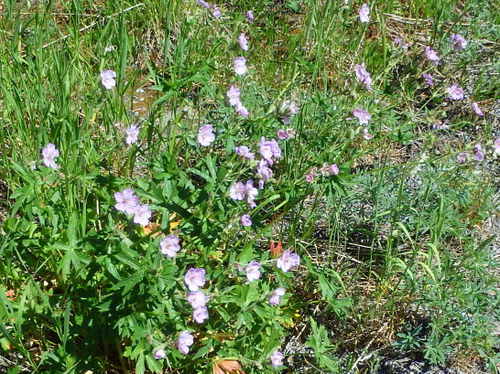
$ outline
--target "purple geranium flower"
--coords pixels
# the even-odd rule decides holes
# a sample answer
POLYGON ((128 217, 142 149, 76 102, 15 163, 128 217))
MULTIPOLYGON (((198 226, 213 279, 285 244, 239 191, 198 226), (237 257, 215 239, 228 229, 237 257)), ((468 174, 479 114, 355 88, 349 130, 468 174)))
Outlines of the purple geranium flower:
POLYGON ((366 3, 362 5, 359 10, 359 16, 360 22, 365 23, 369 22, 369 14, 370 10, 368 4, 366 4, 366 3))
POLYGON ((288 250, 285 250, 282 255, 277 261, 277 267, 283 271, 284 272, 286 272, 295 267, 299 266, 300 262, 300 258, 298 254, 295 253, 288 250))
POLYGON ((324 164, 322 168, 321 169, 321 173, 326 176, 338 175, 339 173, 339 169, 337 165, 335 164, 327 165, 329 164, 324 164))
POLYGON ((468 158, 468 157, 467 153, 463 152, 460 152, 457 156, 457 162, 461 164, 466 162, 468 158))
POLYGON ((229 192, 230 197, 234 200, 244 200, 246 195, 246 187, 244 183, 240 182, 236 182, 231 185, 229 192))
POLYGON ((116 201, 115 208, 119 211, 123 212, 127 214, 134 214, 136 210, 139 205, 139 198, 135 194, 133 190, 128 188, 120 192, 116 192, 114 195, 116 201))
POLYGON ((245 33, 240 33, 239 37, 238 38, 238 42, 241 49, 245 51, 248 51, 249 47, 248 44, 248 40, 246 37, 245 33))
POLYGON ((197 0, 197 3, 203 7, 209 9, 211 8, 211 5, 207 2, 203 0, 197 0))
POLYGON ((233 66, 234 70, 237 75, 243 75, 247 72, 246 61, 245 57, 239 56, 241 57, 238 57, 234 58, 233 62, 233 66))
POLYGON ((246 12, 246 17, 247 19, 251 24, 254 20, 254 15, 252 10, 250 10, 246 12))
POLYGON ((249 116, 249 112, 245 106, 240 102, 235 106, 236 112, 241 116, 245 118, 246 118, 249 116))
POLYGON ((497 138, 494 143, 494 153, 496 154, 500 154, 500 138, 497 138))
POLYGON ((245 214, 240 217, 240 222, 244 227, 248 227, 252 225, 252 221, 250 215, 246 214, 245 214))
POLYGON ((209 297, 203 293, 204 292, 197 290, 199 291, 193 291, 189 293, 187 297, 187 301, 189 302, 193 309, 196 309, 201 307, 205 307, 209 299, 209 297))
POLYGON ((201 268, 190 268, 186 273, 184 279, 185 282, 187 286, 190 291, 195 291, 199 290, 199 288, 203 287, 206 281, 205 276, 205 269, 201 268))
POLYGON ((261 137, 261 139, 259 143, 259 152, 264 159, 265 159, 271 166, 273 162, 273 158, 277 159, 281 158, 281 150, 279 146, 279 145, 275 139, 268 140, 267 141, 265 137, 261 137))
POLYGON ((284 295, 286 291, 285 289, 280 287, 281 288, 278 288, 273 291, 272 292, 269 298, 269 303, 274 306, 275 306, 279 305, 281 301, 281 297, 284 296, 284 295))
POLYGON ((369 124, 367 123, 371 120, 371 116, 369 112, 365 110, 360 108, 357 108, 352 111, 352 114, 358 119, 360 124, 362 125, 369 124))
POLYGON ((263 182, 267 182, 273 175, 272 169, 268 167, 268 162, 265 160, 260 160, 258 164, 256 169, 257 175, 263 182))
POLYGON ((484 114, 479 106, 477 102, 473 102, 471 105, 472 110, 473 110, 476 115, 481 117, 485 115, 484 114))
POLYGON ((425 57, 430 61, 435 64, 436 64, 440 61, 440 57, 438 56, 437 52, 432 49, 431 47, 427 46, 426 46, 424 50, 425 57))
POLYGON ((256 205, 254 201, 255 199, 258 194, 258 189, 253 186, 253 182, 252 180, 248 180, 245 185, 246 191, 246 198, 247 202, 251 208, 254 208, 256 205))
POLYGON ((208 314, 208 310, 206 306, 200 306, 202 307, 195 308, 193 311, 193 320, 200 324, 207 320, 208 320, 209 316, 208 314))
POLYGON ((197 139, 199 143, 203 146, 209 146, 215 139, 215 135, 213 132, 214 130, 212 125, 206 124, 208 125, 201 126, 199 129, 197 139))
POLYGON ((233 106, 237 106, 240 102, 240 89, 237 87, 233 85, 232 84, 226 94, 229 100, 230 105, 233 106))
POLYGON ((58 169, 59 167, 55 161, 55 158, 59 157, 59 152, 55 145, 51 143, 49 143, 42 149, 42 153, 43 163, 45 166, 54 169, 58 169))
POLYGON ((483 161, 485 157, 484 151, 483 150, 481 144, 476 144, 474 148, 473 147, 474 156, 477 161, 483 161))
POLYGON ((283 365, 284 354, 279 351, 274 351, 270 357, 271 362, 273 367, 278 367, 283 365))
POLYGON ((145 226, 149 224, 152 213, 148 205, 137 205, 134 212, 133 222, 142 226, 145 226))
POLYGON ((246 265, 245 269, 246 275, 248 282, 250 282, 259 279, 261 275, 260 270, 261 264, 257 261, 252 261, 246 265))
POLYGON ((371 90, 372 81, 371 77, 369 73, 366 69, 364 63, 362 64, 356 64, 355 67, 355 73, 358 81, 364 85, 366 85, 365 86, 367 90, 371 90))
POLYGON ((179 237, 173 234, 170 234, 161 240, 160 245, 160 252, 164 255, 169 257, 172 258, 176 256, 178 251, 181 249, 179 237))
POLYGON ((193 344, 194 340, 194 339, 191 333, 187 331, 182 331, 179 335, 177 342, 177 347, 180 352, 186 355, 189 353, 189 347, 193 344))
POLYGON ((125 130, 126 138, 126 144, 130 145, 136 143, 138 139, 139 131, 139 126, 135 124, 133 124, 125 130))
POLYGON ((452 100, 462 100, 464 97, 464 91, 461 87, 456 84, 454 84, 447 88, 448 98, 452 100))
POLYGON ((101 81, 102 85, 107 89, 109 90, 115 87, 116 83, 115 79, 116 77, 116 73, 112 70, 105 70, 100 73, 101 81))
POLYGON ((428 85, 426 86, 432 87, 434 84, 434 80, 432 75, 428 73, 423 73, 422 76, 423 77, 425 82, 428 85))
POLYGON ((246 146, 239 146, 235 148, 235 152, 240 156, 247 159, 252 160, 255 158, 255 154, 251 152, 249 148, 246 146))
POLYGON ((452 34, 450 37, 451 43, 452 41, 453 47, 457 50, 461 50, 465 49, 468 43, 466 39, 460 35, 458 34, 452 34))
POLYGON ((166 353, 164 349, 156 349, 153 354, 154 358, 158 360, 163 359, 166 357, 166 353))
POLYGON ((220 18, 222 15, 222 13, 219 7, 215 6, 213 6, 212 15, 216 18, 220 18))

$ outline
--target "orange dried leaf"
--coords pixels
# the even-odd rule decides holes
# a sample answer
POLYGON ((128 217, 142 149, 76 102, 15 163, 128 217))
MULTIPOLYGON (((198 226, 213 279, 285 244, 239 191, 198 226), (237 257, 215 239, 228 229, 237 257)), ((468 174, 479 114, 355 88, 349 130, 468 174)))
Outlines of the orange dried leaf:
POLYGON ((274 241, 271 241, 270 244, 270 250, 272 257, 280 257, 283 252, 282 243, 281 241, 278 241, 276 245, 274 241))
POLYGON ((223 360, 216 361, 213 366, 213 374, 246 374, 243 370, 239 361, 227 359, 221 359, 223 360))

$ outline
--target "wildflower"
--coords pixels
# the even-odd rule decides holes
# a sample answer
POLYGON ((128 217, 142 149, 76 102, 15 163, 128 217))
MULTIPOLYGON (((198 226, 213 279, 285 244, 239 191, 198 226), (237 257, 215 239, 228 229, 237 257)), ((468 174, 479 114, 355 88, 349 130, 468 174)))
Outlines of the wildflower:
POLYGON ((355 67, 355 72, 357 79, 360 83, 364 84, 367 90, 371 90, 372 81, 371 77, 369 73, 366 69, 364 63, 362 64, 356 64, 355 67))
POLYGON ((475 159, 478 161, 483 161, 485 157, 484 152, 481 145, 480 144, 476 144, 473 150, 475 159))
POLYGON ((128 188, 120 192, 116 192, 114 195, 116 201, 115 208, 119 211, 123 212, 127 214, 134 214, 136 210, 139 205, 139 198, 135 194, 133 190, 128 188))
POLYGON ((252 225, 252 221, 250 215, 246 214, 245 214, 240 217, 240 221, 243 227, 248 227, 252 225))
POLYGON ((352 111, 352 113, 358 120, 361 125, 367 124, 371 120, 371 116, 369 112, 365 110, 358 108, 357 108, 352 111))
POLYGON ((277 130, 277 135, 278 139, 283 140, 289 139, 288 138, 289 136, 286 130, 282 129, 278 129, 280 130, 277 130))
POLYGON ((368 4, 364 3, 360 8, 359 10, 359 14, 360 22, 364 23, 368 23, 369 21, 369 14, 370 10, 368 4))
POLYGON ((333 164, 329 165, 325 163, 321 169, 321 173, 324 175, 338 175, 339 173, 339 169, 337 165, 335 164, 333 164))
POLYGON ((186 355, 189 353, 189 347, 193 344, 194 340, 192 334, 187 331, 182 331, 179 335, 177 342, 177 347, 180 352, 186 355))
POLYGON ((273 367, 278 367, 283 365, 284 354, 279 351, 274 351, 270 357, 271 362, 273 367))
POLYGON ((246 107, 240 102, 237 106, 236 104, 236 110, 239 115, 246 118, 249 116, 249 113, 246 107))
POLYGON ((253 186, 253 182, 252 180, 248 180, 245 185, 246 191, 246 200, 250 207, 254 208, 256 205, 254 201, 256 197, 258 194, 258 190, 253 186))
POLYGON ((55 145, 51 143, 48 143, 42 150, 43 164, 47 167, 54 169, 58 169, 59 167, 55 161, 55 158, 59 157, 59 152, 55 145))
POLYGON ((259 152, 264 159, 271 165, 272 165, 273 161, 273 157, 276 158, 281 158, 281 150, 278 144, 275 139, 267 140, 264 138, 266 137, 261 137, 261 139, 259 143, 259 152))
POLYGON ((222 15, 222 13, 219 7, 215 6, 213 6, 212 15, 216 18, 220 18, 222 15))
POLYGON ((236 182, 231 185, 229 192, 230 197, 234 200, 244 200, 246 195, 246 186, 244 183, 240 182, 236 182))
POLYGON ((235 148, 235 152, 240 156, 249 160, 253 160, 255 158, 255 154, 252 152, 250 150, 247 146, 239 146, 235 148))
POLYGON ((311 183, 313 183, 316 175, 314 172, 310 172, 305 176, 306 182, 311 183))
POLYGON ((253 12, 254 11, 250 10, 246 12, 246 16, 247 20, 251 23, 255 20, 253 12))
POLYGON ((257 261, 251 261, 245 268, 246 275, 248 282, 250 282, 259 279, 261 275, 260 270, 261 264, 257 261))
POLYGON ((458 34, 452 34, 450 37, 450 41, 452 42, 453 46, 456 50, 461 50, 465 49, 468 43, 467 40, 460 35, 458 34))
POLYGON ((100 73, 101 81, 102 85, 107 89, 109 90, 115 87, 116 83, 115 79, 116 77, 116 73, 112 70, 105 70, 100 73))
POLYGON ((113 45, 109 45, 105 47, 104 51, 105 53, 109 53, 115 50, 117 48, 113 45))
POLYGON ((466 162, 468 158, 467 153, 463 152, 462 152, 457 155, 457 162, 461 164, 466 162))
POLYGON ((238 57, 234 58, 233 63, 233 67, 237 75, 243 75, 247 72, 246 61, 245 57, 239 56, 241 57, 238 57))
POLYGON ((291 100, 287 100, 283 102, 280 109, 281 109, 281 112, 283 112, 291 116, 292 116, 298 113, 299 112, 299 108, 297 104, 293 101, 291 100))
POLYGON ((160 243, 160 250, 162 254, 167 256, 171 258, 176 257, 177 253, 181 248, 180 243, 179 245, 180 240, 178 236, 171 234, 162 239, 160 243))
POLYGON ((437 52, 428 46, 426 46, 424 50, 425 57, 430 61, 435 64, 436 64, 440 61, 440 57, 438 56, 437 52))
POLYGON ((190 268, 186 273, 184 279, 187 286, 190 291, 196 291, 200 288, 203 287, 206 281, 205 276, 205 269, 201 268, 190 268))
POLYGON ((164 359, 166 357, 166 353, 164 349, 156 349, 153 355, 155 359, 159 360, 160 359, 164 359))
POLYGON ((245 51, 248 51, 249 47, 248 45, 248 41, 246 37, 245 33, 241 33, 238 38, 238 42, 241 49, 245 51))
POLYGON ((139 205, 135 207, 134 213, 133 222, 142 226, 145 226, 149 224, 150 216, 151 218, 152 213, 148 205, 139 205))
POLYGON ((291 250, 285 250, 282 255, 277 261, 277 267, 283 271, 283 272, 287 272, 288 271, 294 267, 297 267, 300 263, 300 258, 296 253, 289 251, 291 250))
POLYGON ((371 140, 373 137, 373 135, 369 133, 368 129, 367 128, 363 128, 363 138, 366 140, 371 140))
POLYGON ((494 143, 494 153, 496 154, 500 154, 500 138, 497 138, 494 143))
POLYGON ((136 143, 138 139, 139 132, 139 128, 138 125, 134 124, 125 130, 126 136, 126 144, 130 145, 136 143))
POLYGON ((285 289, 280 287, 281 288, 278 288, 273 291, 272 292, 269 298, 269 303, 274 306, 279 305, 281 301, 281 297, 284 296, 284 295, 286 291, 285 289))
POLYGON ((187 297, 187 301, 189 302, 193 309, 196 309, 201 307, 205 307, 209 299, 207 295, 205 295, 202 291, 196 290, 198 291, 193 291, 189 293, 187 297))
POLYGON ((230 105, 233 106, 237 106, 235 105, 241 104, 240 99, 240 89, 233 85, 232 84, 226 94, 229 100, 230 105))
POLYGON ((394 45, 401 48, 406 50, 409 46, 409 44, 405 42, 403 38, 397 36, 393 38, 394 45))
POLYGON ((212 126, 213 125, 207 125, 201 126, 198 132, 197 141, 203 146, 209 146, 215 139, 215 135, 213 132, 214 130, 212 126))
POLYGON ((273 174, 272 169, 268 167, 268 162, 265 160, 260 160, 257 166, 257 176, 264 182, 268 181, 272 176, 273 174))
POLYGON ((203 0, 197 0, 197 3, 203 7, 208 9, 211 8, 211 5, 207 2, 203 0))
POLYGON ((484 114, 479 106, 477 102, 473 102, 471 105, 471 107, 475 114, 481 117, 485 115, 484 114))
POLYGON ((199 307, 193 310, 193 319, 199 324, 203 323, 206 319, 207 321, 209 317, 208 315, 208 311, 207 307, 203 306, 201 307, 199 307))
POLYGON ((453 85, 447 88, 448 98, 452 100, 462 100, 464 97, 464 91, 461 87, 456 84, 453 84, 453 85))
POLYGON ((426 86, 432 87, 434 84, 434 80, 432 75, 428 73, 423 73, 422 76, 423 77, 425 82, 428 85, 426 86))

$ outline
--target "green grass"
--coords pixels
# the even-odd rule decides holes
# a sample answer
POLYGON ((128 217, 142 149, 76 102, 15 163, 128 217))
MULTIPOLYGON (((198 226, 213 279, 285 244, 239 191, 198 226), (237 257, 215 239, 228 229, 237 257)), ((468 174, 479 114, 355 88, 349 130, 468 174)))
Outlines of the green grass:
POLYGON ((271 372, 268 356, 294 338, 306 351, 285 351, 285 372, 377 373, 388 358, 400 355, 434 364, 480 372, 498 372, 498 342, 493 330, 498 318, 498 280, 494 218, 498 218, 493 141, 499 136, 495 114, 498 31, 498 8, 486 1, 388 0, 370 3, 370 24, 360 23, 356 14, 361 3, 338 1, 229 1, 218 4, 224 17, 216 19, 195 1, 98 2, 75 0, 0 4, 0 188, 6 188, 0 208, 0 368, 43 373, 130 372, 210 372, 220 358, 238 359, 247 373, 271 372), (259 194, 255 210, 229 200, 227 190, 234 181, 255 178, 253 165, 234 156, 234 146, 245 144, 255 149, 260 137, 275 138, 277 129, 293 127, 297 137, 280 142, 284 157, 273 166, 274 177, 259 194), (160 236, 144 232, 115 210, 113 193, 130 186, 154 211, 152 230, 181 235, 182 257, 170 262, 157 255, 160 236), (190 323, 182 278, 187 265, 207 267, 210 280, 209 326, 190 323), (282 241, 283 247, 299 253, 303 263, 294 273, 277 273, 268 250, 270 240, 282 241), (267 270, 259 285, 241 283, 237 266, 253 259, 261 261, 267 270), (226 92, 231 84, 240 86, 242 101, 251 113, 248 120, 236 115, 227 103, 226 92), (186 358, 177 352, 174 342, 179 331, 188 329, 196 334, 192 354, 186 358), (326 163, 339 165, 340 175, 306 183, 304 175, 326 163), (198 126, 209 123, 217 129, 217 141, 209 148, 196 146, 198 126), (50 142, 60 150, 57 172, 41 165, 41 149, 50 142), (479 142, 487 152, 485 162, 456 163, 457 153, 471 150, 479 142), (368 128, 374 139, 364 139, 351 111, 362 107, 373 115, 368 128), (370 92, 356 82, 353 66, 364 62, 374 81, 370 92), (287 288, 286 302, 278 308, 269 308, 265 296, 278 285, 287 288), (284 99, 297 101, 301 111, 285 126, 279 111, 284 99), (138 144, 126 147, 122 129, 139 122, 141 130, 138 144), (457 82, 468 92, 465 101, 446 100, 446 87, 457 82), (117 72, 117 88, 103 89, 98 74, 107 68, 117 72), (232 70, 233 57, 245 55, 250 73, 238 78, 232 70), (448 39, 452 33, 461 33, 470 43, 464 51, 454 51, 448 39), (436 67, 423 58, 423 46, 431 45, 443 59, 436 67), (242 230, 237 217, 250 211, 254 226, 242 230), (249 52, 240 51, 236 39, 244 31, 250 40, 249 52), (425 86, 420 75, 430 71, 438 83, 431 89, 425 86), (153 360, 152 351, 161 345, 168 353, 167 360, 153 360), (479 118, 469 110, 471 101, 478 101, 486 116, 479 118), (407 50, 394 45, 396 35, 409 44, 407 50), (257 20, 247 23, 244 13, 252 8, 257 20), (432 129, 440 121, 450 127, 444 130, 432 129))

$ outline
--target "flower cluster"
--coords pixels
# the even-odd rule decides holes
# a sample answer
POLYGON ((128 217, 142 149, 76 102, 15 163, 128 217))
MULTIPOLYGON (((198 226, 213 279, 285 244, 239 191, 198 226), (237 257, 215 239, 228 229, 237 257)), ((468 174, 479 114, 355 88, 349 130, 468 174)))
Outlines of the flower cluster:
POLYGON ((249 112, 246 107, 242 104, 240 97, 240 89, 232 84, 227 92, 227 97, 229 101, 229 104, 235 108, 237 113, 241 116, 245 118, 249 117, 249 112))
POLYGON ((184 279, 186 285, 191 292, 188 294, 187 299, 193 308, 193 320, 200 324, 209 318, 208 315, 208 309, 206 305, 208 301, 208 297, 201 291, 199 289, 204 286, 206 281, 205 274, 206 274, 205 269, 201 268, 190 268, 186 273, 184 279))
POLYGON ((133 222, 140 225, 145 226, 149 223, 152 213, 148 205, 140 204, 139 198, 135 194, 134 190, 127 188, 120 192, 116 192, 114 195, 116 201, 115 208, 119 211, 123 212, 129 215, 133 215, 133 222))

